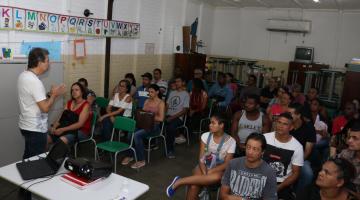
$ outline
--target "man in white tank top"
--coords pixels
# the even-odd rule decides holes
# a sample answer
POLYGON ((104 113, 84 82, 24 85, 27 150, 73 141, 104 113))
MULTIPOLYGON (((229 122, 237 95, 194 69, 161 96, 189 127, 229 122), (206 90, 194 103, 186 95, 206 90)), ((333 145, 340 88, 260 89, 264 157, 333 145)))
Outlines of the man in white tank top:
POLYGON ((250 134, 254 132, 261 133, 267 133, 270 129, 270 123, 266 115, 259 111, 259 95, 250 95, 246 97, 245 105, 245 109, 237 112, 234 114, 232 122, 231 133, 237 144, 236 152, 235 156, 239 157, 244 155, 245 149, 245 143, 246 139, 250 134))

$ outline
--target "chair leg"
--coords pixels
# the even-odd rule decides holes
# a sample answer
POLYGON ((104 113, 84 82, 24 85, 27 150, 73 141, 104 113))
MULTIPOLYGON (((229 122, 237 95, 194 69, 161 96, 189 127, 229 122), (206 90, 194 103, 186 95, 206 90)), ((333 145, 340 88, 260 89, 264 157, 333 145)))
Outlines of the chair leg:
POLYGON ((77 149, 78 143, 75 143, 74 148, 74 155, 76 159, 77 157, 77 149))
MULTIPOLYGON (((130 149, 132 150, 134 154, 135 162, 139 161, 137 159, 137 157, 136 152, 134 148, 131 147, 130 149)), ((138 167, 137 171, 139 172, 140 169, 138 167)))
POLYGON ((117 173, 116 168, 117 170, 117 158, 118 152, 115 153, 114 162, 114 173, 116 174, 117 173))
POLYGON ((98 155, 98 150, 96 146, 95 145, 94 154, 94 159, 97 160, 99 156, 98 155))
MULTIPOLYGON (((91 141, 93 142, 95 149, 96 147, 96 142, 93 138, 91 141)), ((95 158, 95 155, 94 156, 95 158)))
POLYGON ((150 162, 150 154, 151 148, 150 150, 151 143, 151 139, 152 139, 151 137, 148 141, 148 156, 147 159, 149 164, 150 162))
POLYGON ((187 143, 189 147, 190 144, 190 140, 188 128, 185 126, 184 127, 185 131, 186 129, 187 139, 187 143))
POLYGON ((167 158, 167 151, 166 140, 165 136, 161 136, 163 139, 164 145, 165 155, 167 158))

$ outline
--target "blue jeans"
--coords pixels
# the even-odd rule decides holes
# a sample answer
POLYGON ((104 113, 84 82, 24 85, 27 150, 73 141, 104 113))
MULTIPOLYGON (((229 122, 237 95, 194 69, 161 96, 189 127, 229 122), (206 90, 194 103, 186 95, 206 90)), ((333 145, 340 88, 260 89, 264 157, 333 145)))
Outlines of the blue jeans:
POLYGON ((298 181, 296 185, 296 193, 300 192, 308 185, 313 181, 314 173, 313 175, 313 170, 312 170, 310 161, 306 160, 305 159, 304 164, 301 168, 300 176, 299 177, 298 181))
POLYGON ((113 127, 113 123, 110 118, 111 117, 108 117, 102 120, 102 134, 103 138, 102 136, 103 141, 107 141, 111 139, 112 131, 113 127))
POLYGON ((39 132, 24 130, 20 129, 21 133, 25 139, 25 148, 23 156, 23 159, 26 159, 33 156, 38 155, 45 152, 46 150, 47 139, 47 135, 48 134, 39 132))
MULTIPOLYGON (((138 162, 139 161, 143 161, 145 160, 144 151, 144 145, 143 141, 145 137, 151 135, 155 135, 159 134, 160 130, 160 125, 156 123, 152 130, 148 131, 147 131, 144 129, 139 129, 135 131, 134 136, 134 145, 136 152, 138 162)), ((128 140, 130 144, 131 140, 131 134, 128 134, 128 140)), ((129 154, 133 152, 128 151, 129 153, 129 154)))
POLYGON ((321 164, 325 162, 328 158, 330 153, 330 149, 329 145, 330 141, 330 138, 322 138, 319 142, 314 145, 313 151, 315 151, 316 152, 320 159, 318 160, 322 163, 321 164))
POLYGON ((181 126, 183 123, 183 121, 179 118, 177 118, 171 121, 166 123, 166 143, 168 152, 174 152, 174 149, 175 135, 177 131, 177 127, 181 126))

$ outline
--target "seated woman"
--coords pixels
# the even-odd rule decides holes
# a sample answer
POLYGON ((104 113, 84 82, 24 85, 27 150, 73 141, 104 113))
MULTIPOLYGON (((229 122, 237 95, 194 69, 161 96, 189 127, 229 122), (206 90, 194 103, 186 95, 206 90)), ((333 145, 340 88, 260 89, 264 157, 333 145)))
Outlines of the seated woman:
POLYGON ((272 105, 268 107, 266 112, 270 121, 271 121, 272 125, 272 130, 274 130, 277 117, 281 114, 285 112, 287 112, 289 104, 291 103, 293 98, 290 92, 283 87, 282 89, 284 92, 281 91, 280 94, 281 94, 279 97, 280 102, 278 103, 272 104, 272 105))
POLYGON ((340 158, 336 158, 334 159, 330 159, 323 164, 322 168, 317 177, 315 184, 310 185, 302 192, 297 195, 296 199, 299 200, 353 200, 357 199, 354 193, 349 190, 348 188, 351 184, 350 180, 354 177, 356 172, 354 167, 351 163, 344 159, 340 158))
MULTIPOLYGON (((190 103, 189 118, 187 121, 189 124, 189 131, 191 134, 194 130, 198 130, 201 118, 202 118, 204 114, 204 110, 205 110, 207 106, 208 96, 204 88, 203 83, 201 79, 194 79, 193 82, 192 86, 192 90, 190 94, 190 103)), ((175 142, 179 144, 186 142, 186 137, 185 139, 184 135, 180 134, 180 136, 176 138, 175 137, 175 142)))
POLYGON ((166 193, 168 197, 172 197, 177 189, 182 186, 188 185, 188 189, 186 199, 189 200, 197 199, 200 191, 201 187, 215 184, 219 183, 226 168, 229 162, 233 157, 235 150, 236 143, 234 139, 230 136, 224 133, 224 127, 226 120, 221 114, 216 114, 211 117, 209 128, 210 132, 204 133, 201 137, 199 163, 193 171, 193 175, 188 177, 181 178, 178 176, 175 177, 170 185, 166 188, 166 193))
POLYGON ((102 128, 103 140, 106 141, 111 139, 113 124, 114 121, 116 116, 132 117, 132 98, 129 93, 131 88, 131 85, 129 81, 125 80, 121 80, 119 83, 119 88, 117 92, 112 98, 110 101, 105 114, 99 117, 99 121, 102 122, 102 128))
MULTIPOLYGON (((160 123, 164 121, 165 105, 164 101, 161 99, 160 94, 160 90, 159 86, 155 84, 151 84, 148 89, 149 93, 149 98, 145 101, 143 109, 145 111, 154 113, 154 122, 155 120, 154 127, 150 130, 140 129, 136 130, 134 137, 134 143, 138 161, 131 165, 131 168, 136 169, 140 168, 144 166, 145 166, 144 148, 143 139, 148 135, 152 133, 159 133, 160 131, 160 123)), ((125 157, 122 162, 122 165, 126 165, 131 162, 133 158, 129 156, 125 157)), ((130 140, 131 136, 129 135, 128 139, 130 140)), ((130 151, 129 154, 131 153, 130 151)))
POLYGON ((76 116, 78 118, 77 122, 64 124, 64 116, 51 125, 50 133, 48 136, 48 144, 55 142, 60 138, 64 143, 68 144, 72 144, 78 140, 83 140, 88 138, 90 134, 91 124, 91 119, 92 115, 90 111, 90 107, 89 103, 85 100, 86 98, 86 90, 78 81, 71 86, 71 97, 72 99, 68 101, 65 108, 62 117, 68 111, 72 111, 76 116))

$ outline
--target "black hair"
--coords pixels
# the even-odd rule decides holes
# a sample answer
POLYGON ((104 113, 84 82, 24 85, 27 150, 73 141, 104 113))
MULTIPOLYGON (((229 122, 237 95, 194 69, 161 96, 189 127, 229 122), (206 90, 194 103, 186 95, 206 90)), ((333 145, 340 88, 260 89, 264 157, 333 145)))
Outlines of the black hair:
POLYGON ((160 87, 156 84, 151 84, 148 89, 151 89, 149 88, 153 89, 158 92, 158 96, 161 100, 162 96, 162 93, 160 91, 160 87))
POLYGON ((161 69, 157 68, 156 67, 153 71, 153 72, 158 71, 161 75, 162 73, 161 69))
POLYGON ((225 74, 227 75, 232 78, 230 79, 233 80, 234 79, 234 75, 232 73, 229 72, 225 74))
POLYGON ((292 122, 293 120, 293 119, 290 113, 288 112, 283 112, 285 113, 281 113, 278 118, 281 118, 282 117, 287 119, 292 122))
POLYGON ((302 86, 301 85, 296 83, 296 85, 295 83, 292 87, 292 91, 295 92, 293 91, 301 92, 302 88, 302 86))
POLYGON ((323 102, 318 98, 314 98, 316 99, 311 100, 311 102, 315 101, 319 103, 320 106, 323 106, 323 102))
POLYGON ((87 99, 87 93, 85 88, 80 82, 77 82, 73 83, 70 89, 70 95, 72 99, 72 100, 76 100, 72 97, 72 90, 71 90, 74 85, 77 85, 80 89, 82 93, 82 97, 83 99, 87 99))
POLYGON ((125 77, 123 78, 127 78, 132 79, 132 85, 136 87, 136 80, 133 73, 129 73, 125 74, 125 77))
POLYGON ((303 108, 302 104, 298 103, 291 103, 289 106, 289 108, 295 109, 295 113, 297 114, 301 114, 302 116, 303 112, 303 108))
POLYGON ((38 66, 39 62, 45 62, 46 58, 49 54, 49 51, 47 49, 41 48, 34 48, 29 52, 28 59, 28 67, 29 69, 34 68, 38 66))
POLYGON ((218 121, 219 124, 224 124, 225 127, 226 119, 226 118, 224 114, 220 113, 215 113, 210 116, 214 118, 218 121))
POLYGON ((197 67, 196 68, 195 67, 193 71, 197 70, 202 72, 203 74, 204 72, 203 68, 197 67))
POLYGON ((254 94, 249 94, 251 95, 247 95, 245 99, 245 100, 252 99, 254 100, 256 104, 259 104, 260 102, 260 97, 258 95, 254 94))
POLYGON ((254 79, 255 83, 257 81, 257 77, 255 75, 251 74, 251 76, 250 74, 248 78, 250 78, 250 77, 254 79))
POLYGON ((360 120, 359 119, 355 119, 357 120, 354 120, 350 127, 350 131, 356 131, 356 132, 360 131, 360 120))
POLYGON ((333 162, 337 167, 337 170, 339 174, 337 178, 339 179, 343 179, 344 180, 344 184, 343 187, 349 187, 347 186, 351 185, 351 181, 355 176, 356 172, 355 168, 353 164, 347 160, 343 158, 331 158, 327 161, 329 162, 333 162))
POLYGON ((131 89, 131 85, 129 81, 125 79, 121 80, 119 83, 119 87, 120 85, 123 81, 126 85, 126 89, 127 89, 126 93, 130 93, 131 89))
POLYGON ((204 85, 201 79, 196 78, 192 80, 193 85, 192 87, 199 92, 202 90, 206 90, 204 89, 204 85))
POLYGON ((284 87, 281 88, 284 90, 284 94, 287 94, 289 97, 291 102, 294 98, 293 97, 293 96, 290 92, 288 88, 284 87))
POLYGON ((184 76, 176 76, 174 79, 174 80, 179 79, 181 79, 182 82, 185 82, 186 80, 184 76))
POLYGON ((253 140, 260 141, 261 143, 261 149, 262 147, 261 151, 264 152, 266 148, 267 144, 265 137, 263 134, 255 132, 251 133, 246 139, 245 144, 246 145, 249 140, 253 140))
POLYGON ((312 87, 308 90, 313 89, 315 90, 318 95, 319 91, 316 87, 312 87))
POLYGON ((218 72, 218 79, 220 77, 225 79, 226 77, 225 73, 221 72, 218 72))
POLYGON ((83 82, 86 88, 87 86, 88 88, 88 83, 87 79, 83 78, 78 79, 78 82, 83 82))

